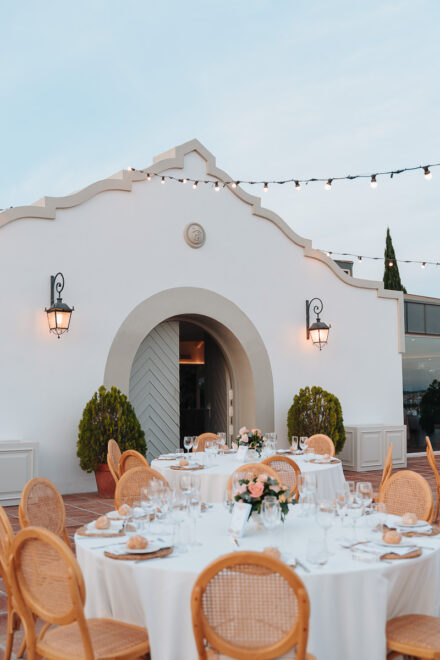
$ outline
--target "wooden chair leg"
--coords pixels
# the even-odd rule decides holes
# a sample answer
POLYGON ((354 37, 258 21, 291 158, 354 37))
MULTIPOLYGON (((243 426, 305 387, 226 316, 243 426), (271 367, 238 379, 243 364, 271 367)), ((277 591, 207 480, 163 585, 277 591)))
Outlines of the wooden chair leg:
POLYGON ((7 626, 7 636, 5 649, 4 660, 10 660, 12 650, 14 635, 15 626, 14 625, 14 612, 8 611, 7 626))
POLYGON ((437 484, 437 500, 435 513, 435 517, 434 517, 432 522, 435 523, 437 522, 439 513, 440 503, 440 488, 437 484))
POLYGON ((17 654, 17 658, 21 659, 24 655, 26 650, 26 637, 24 636, 18 651, 17 654))

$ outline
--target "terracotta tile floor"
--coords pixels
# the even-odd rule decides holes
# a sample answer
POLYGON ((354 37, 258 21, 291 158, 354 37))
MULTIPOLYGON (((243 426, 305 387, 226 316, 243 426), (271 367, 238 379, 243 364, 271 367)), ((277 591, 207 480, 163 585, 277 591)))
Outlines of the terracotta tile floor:
MULTIPOLYGON (((63 497, 66 508, 66 526, 68 535, 73 547, 73 539, 76 529, 82 525, 113 509, 113 500, 100 499, 95 491, 94 493, 67 495, 63 497)), ((435 479, 427 461, 426 457, 408 458, 408 468, 423 475, 429 482, 436 497, 435 479)), ((0 651, 4 652, 6 629, 6 597, 3 584, 0 579, 0 651)), ((347 479, 368 481, 372 482, 374 491, 378 488, 383 471, 374 471, 361 473, 345 471, 345 475, 347 479)), ((17 506, 6 507, 14 532, 19 530, 18 510, 17 506)), ((16 653, 21 642, 22 634, 15 634, 13 659, 16 653)))

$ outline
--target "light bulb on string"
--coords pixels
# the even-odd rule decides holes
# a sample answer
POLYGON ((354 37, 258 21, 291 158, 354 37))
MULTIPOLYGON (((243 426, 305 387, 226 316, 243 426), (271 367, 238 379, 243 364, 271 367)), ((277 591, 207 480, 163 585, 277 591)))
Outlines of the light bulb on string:
POLYGON ((422 262, 421 267, 423 270, 426 266, 426 262, 422 262))
POLYGON ((432 174, 430 171, 428 166, 425 166, 423 167, 424 171, 424 176, 426 180, 431 180, 432 178, 432 174))
POLYGON ((133 167, 128 167, 128 170, 131 171, 135 171, 135 168, 133 167))
POLYGON ((332 253, 331 251, 327 251, 326 255, 329 257, 331 257, 332 253))
POLYGON ((301 186, 299 182, 300 181, 295 181, 295 190, 297 191, 301 191, 301 186))
POLYGON ((358 261, 361 262, 362 260, 362 256, 358 256, 358 261))
POLYGON ((185 177, 182 181, 183 184, 186 184, 187 183, 187 179, 185 177))
POLYGON ((197 189, 198 185, 198 181, 194 181, 192 188, 195 189, 197 189))
POLYGON ((391 259, 388 263, 389 268, 390 267, 393 267, 394 263, 391 259))
POLYGON ((165 184, 165 176, 162 176, 161 179, 161 184, 165 184))
POLYGON ((264 186, 263 188, 266 193, 268 190, 268 183, 266 182, 265 181, 264 186))
POLYGON ((370 184, 373 189, 377 188, 377 184, 376 175, 372 175, 370 184))
POLYGON ((328 179, 324 186, 327 191, 331 190, 332 184, 332 179, 328 179))
POLYGON ((148 180, 146 181, 150 181, 151 180, 151 176, 150 173, 147 173, 146 179, 148 180))
POLYGON ((217 193, 220 189, 219 186, 219 182, 217 181, 215 184, 215 190, 217 193))
POLYGON ((231 188, 236 188, 238 184, 238 182, 234 181, 233 181, 231 185, 233 187, 231 188))

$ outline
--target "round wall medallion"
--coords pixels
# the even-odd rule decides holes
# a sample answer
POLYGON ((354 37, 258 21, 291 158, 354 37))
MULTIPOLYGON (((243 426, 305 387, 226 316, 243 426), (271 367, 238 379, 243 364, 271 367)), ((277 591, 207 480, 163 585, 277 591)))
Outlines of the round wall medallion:
POLYGON ((184 238, 187 244, 191 247, 196 249, 201 247, 204 245, 206 238, 206 234, 204 228, 200 224, 196 223, 190 223, 185 227, 184 232, 184 238))

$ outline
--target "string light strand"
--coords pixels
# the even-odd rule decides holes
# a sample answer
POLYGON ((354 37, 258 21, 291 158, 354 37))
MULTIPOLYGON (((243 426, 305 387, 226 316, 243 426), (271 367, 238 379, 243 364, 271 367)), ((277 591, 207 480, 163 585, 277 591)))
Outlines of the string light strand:
MULTIPOLYGON (((380 257, 376 256, 361 255, 357 254, 336 252, 327 250, 319 250, 324 253, 329 257, 351 257, 355 259, 359 262, 366 260, 383 261, 385 257, 383 256, 380 257)), ((427 260, 415 260, 395 259, 388 261, 388 266, 391 267, 396 263, 411 264, 417 264, 424 268, 428 265, 440 266, 440 261, 436 262, 427 260)))

